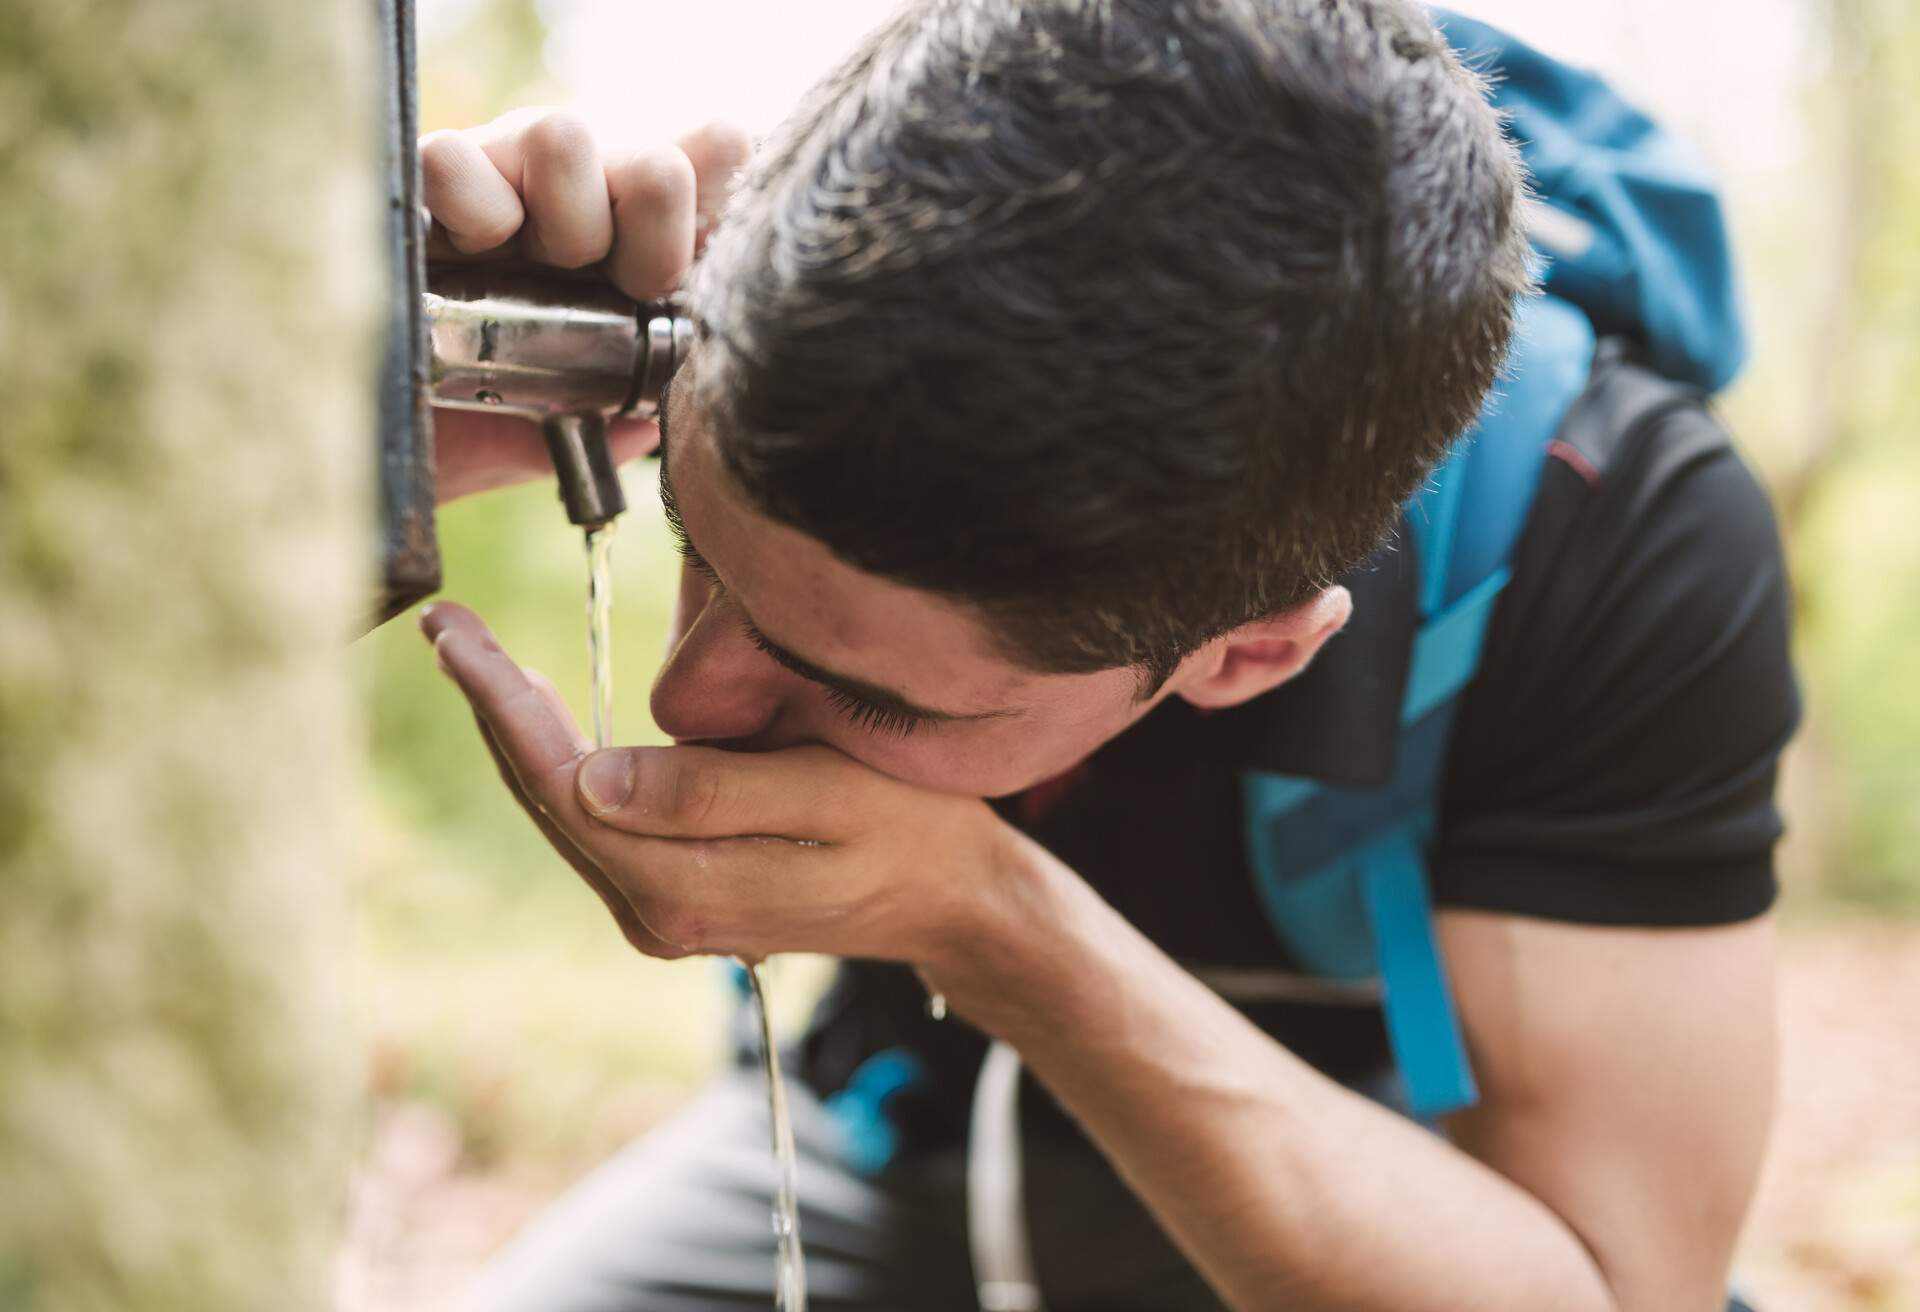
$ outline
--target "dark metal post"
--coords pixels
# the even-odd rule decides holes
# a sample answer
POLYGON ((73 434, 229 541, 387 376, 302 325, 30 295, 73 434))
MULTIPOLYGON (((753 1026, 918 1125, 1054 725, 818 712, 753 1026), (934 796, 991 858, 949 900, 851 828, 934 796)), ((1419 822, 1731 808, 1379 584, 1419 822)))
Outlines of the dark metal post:
POLYGON ((387 339, 378 386, 379 490, 381 567, 380 591, 370 609, 369 623, 382 623, 440 587, 441 569, 435 529, 435 482, 431 412, 429 406, 429 346, 422 306, 425 272, 419 176, 414 4, 411 0, 377 0, 383 45, 384 145, 387 202, 386 241, 389 286, 387 339))

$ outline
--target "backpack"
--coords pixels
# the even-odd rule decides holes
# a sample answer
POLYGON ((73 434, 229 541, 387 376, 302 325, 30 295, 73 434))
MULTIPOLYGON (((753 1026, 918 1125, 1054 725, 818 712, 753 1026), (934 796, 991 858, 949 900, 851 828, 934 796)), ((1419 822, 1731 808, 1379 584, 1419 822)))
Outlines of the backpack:
POLYGON ((1544 293, 1522 303, 1507 367, 1474 426, 1406 509, 1402 545, 1417 555, 1418 625, 1400 707, 1400 728, 1390 780, 1376 788, 1345 787, 1309 777, 1260 772, 1242 776, 1242 809, 1250 871, 1271 926, 1293 959, 1316 976, 1335 981, 1377 980, 1389 1041, 1410 1111, 1422 1120, 1471 1106, 1477 1094, 1434 936, 1426 867, 1453 719, 1474 673, 1550 448, 1571 450, 1593 475, 1624 435, 1670 404, 1695 400, 1731 379, 1745 354, 1729 249, 1718 200, 1701 167, 1681 145, 1592 76, 1556 62, 1487 25, 1437 11, 1436 18, 1470 64, 1497 72, 1494 95, 1538 189, 1529 220, 1544 293), (1654 369, 1610 388, 1592 387, 1627 354, 1626 340, 1654 369), (1620 338, 1595 357, 1601 333, 1620 338))

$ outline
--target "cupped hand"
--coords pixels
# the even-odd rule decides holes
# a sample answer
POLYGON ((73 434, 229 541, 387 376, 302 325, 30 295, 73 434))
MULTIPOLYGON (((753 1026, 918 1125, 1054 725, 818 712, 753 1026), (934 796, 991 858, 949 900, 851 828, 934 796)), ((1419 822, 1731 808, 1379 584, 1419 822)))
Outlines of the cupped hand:
POLYGON ((691 746, 593 750, 550 683, 515 664, 472 611, 439 602, 423 612, 422 625, 442 667, 467 697, 508 788, 547 838, 604 901, 630 943, 647 955, 671 958, 700 952, 758 958, 777 952, 802 951, 897 960, 932 969, 969 946, 1017 864, 1020 842, 983 801, 925 791, 892 779, 821 745, 754 754, 691 746))
MULTIPOLYGON (((514 111, 482 127, 434 132, 419 142, 424 198, 433 221, 428 254, 435 260, 515 260, 562 270, 594 271, 637 300, 659 299, 677 288, 722 210, 731 181, 748 157, 751 143, 741 130, 716 123, 699 129, 672 143, 612 154, 604 152, 586 122, 568 110, 535 107, 514 111)), ((435 413, 437 485, 441 502, 551 472, 545 446, 531 421, 511 414, 444 409, 435 413)), ((658 431, 649 421, 629 420, 614 423, 610 441, 617 461, 630 460, 657 447, 658 431)))

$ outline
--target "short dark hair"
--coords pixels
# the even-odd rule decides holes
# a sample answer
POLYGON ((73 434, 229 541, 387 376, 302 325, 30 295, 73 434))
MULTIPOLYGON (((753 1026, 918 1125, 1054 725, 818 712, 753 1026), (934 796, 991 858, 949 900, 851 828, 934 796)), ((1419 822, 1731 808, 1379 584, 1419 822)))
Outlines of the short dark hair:
POLYGON ((1391 0, 923 0, 907 5, 814 90, 751 165, 690 285, 691 306, 704 331, 700 386, 728 472, 762 512, 815 538, 856 568, 972 605, 1015 661, 1048 673, 1138 666, 1155 689, 1182 657, 1231 627, 1296 605, 1367 557, 1390 530, 1399 508, 1474 415, 1501 362, 1530 266, 1519 217, 1522 175, 1480 79, 1462 65, 1419 6, 1391 0))

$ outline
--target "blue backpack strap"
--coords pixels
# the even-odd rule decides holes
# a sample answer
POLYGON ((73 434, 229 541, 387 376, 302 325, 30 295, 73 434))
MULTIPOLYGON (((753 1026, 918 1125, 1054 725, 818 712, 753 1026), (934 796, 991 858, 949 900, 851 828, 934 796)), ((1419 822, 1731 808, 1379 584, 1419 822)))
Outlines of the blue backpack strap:
POLYGON ((927 1076, 922 1061, 910 1048, 892 1047, 870 1055, 856 1068, 844 1087, 824 1099, 824 1109, 840 1129, 842 1161, 855 1172, 869 1177, 877 1175, 896 1157, 901 1145, 900 1131, 889 1111, 896 1094, 925 1085, 927 1076))
POLYGON ((1415 1116, 1433 1117, 1471 1104, 1477 1096, 1433 930, 1426 862, 1454 710, 1478 666, 1486 631, 1510 572, 1508 561, 1531 506, 1548 445, 1586 383, 1594 348, 1594 332, 1578 310, 1549 296, 1523 302, 1506 376, 1488 401, 1476 426, 1408 508, 1407 518, 1420 566, 1418 595, 1421 618, 1402 701, 1400 741, 1393 778, 1383 789, 1342 789, 1297 776, 1250 774, 1243 779, 1243 807, 1256 886, 1272 924, 1296 961, 1315 973, 1342 979, 1379 974, 1389 1039, 1415 1116))
POLYGON ((1478 1096, 1434 934, 1425 858, 1420 844, 1407 828, 1393 829, 1361 849, 1357 856, 1383 989, 1383 1010, 1390 1044, 1407 1093, 1409 1111, 1424 1119, 1472 1105, 1478 1096))
POLYGON ((1570 303, 1550 295, 1530 297, 1519 305, 1510 355, 1473 428, 1461 440, 1453 454, 1410 505, 1407 518, 1420 557, 1422 619, 1431 621, 1467 592, 1505 567, 1530 509, 1542 466, 1541 456, 1589 379, 1596 345, 1595 332, 1584 314, 1570 303))

